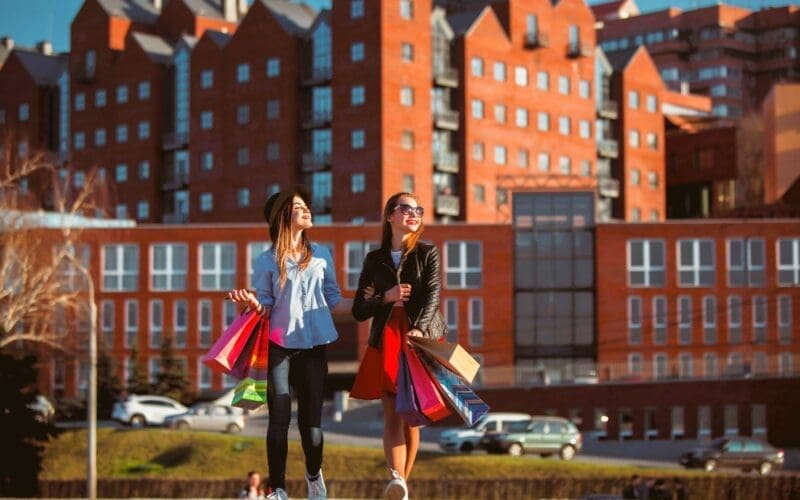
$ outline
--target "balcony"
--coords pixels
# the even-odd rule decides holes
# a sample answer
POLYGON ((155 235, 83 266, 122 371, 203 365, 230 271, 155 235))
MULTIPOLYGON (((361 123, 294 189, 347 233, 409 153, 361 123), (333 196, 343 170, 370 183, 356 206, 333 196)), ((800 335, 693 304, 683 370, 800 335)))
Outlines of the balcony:
POLYGON ((447 109, 433 110, 434 126, 437 128, 457 131, 459 127, 459 112, 447 109))
POLYGON ((325 168, 330 166, 331 162, 331 152, 310 152, 302 154, 302 170, 305 172, 312 172, 325 169, 325 168))
POLYGON ((322 109, 320 110, 313 110, 304 117, 303 124, 303 128, 307 129, 324 127, 330 125, 332 118, 332 109, 322 109))
POLYGON ((604 118, 611 119, 618 119, 618 102, 611 100, 603 99, 598 110, 598 115, 604 118))
POLYGON ((454 88, 458 87, 459 81, 459 74, 457 69, 448 67, 442 68, 433 68, 433 81, 436 86, 445 87, 450 87, 454 88))
POLYGON ((597 140, 597 150, 600 155, 604 157, 614 159, 618 158, 618 151, 619 149, 618 142, 615 140, 607 138, 601 138, 597 140))
POLYGON ((167 191, 172 191, 185 188, 189 183, 189 174, 188 169, 182 168, 178 168, 174 166, 167 166, 164 171, 164 178, 162 184, 162 190, 167 191))
POLYGON ((437 195, 435 201, 435 211, 437 215, 449 216, 453 216, 455 217, 460 215, 460 201, 459 197, 450 195, 437 195))
POLYGON ((457 174, 459 171, 459 157, 457 153, 446 151, 441 152, 434 152, 434 156, 433 159, 435 168, 440 171, 457 174))
POLYGON ((589 44, 581 42, 570 42, 567 46, 566 50, 568 58, 592 57, 592 50, 589 44))
POLYGON ((538 32, 530 32, 525 34, 524 41, 524 47, 527 49, 533 49, 547 47, 549 46, 549 38, 546 34, 538 32))
POLYGON ((619 198, 619 180, 608 177, 602 177, 598 179, 598 191, 601 197, 610 198, 619 198))
POLYGON ((179 149, 187 145, 189 137, 187 132, 169 132, 163 134, 162 139, 162 150, 172 150, 179 149))
POLYGON ((173 213, 164 213, 162 217, 162 222, 166 224, 173 224, 184 223, 188 221, 188 213, 182 212, 177 212, 173 213))
POLYGON ((305 86, 311 86, 324 84, 330 81, 332 77, 332 68, 329 64, 325 66, 317 66, 306 70, 302 76, 302 84, 305 86))

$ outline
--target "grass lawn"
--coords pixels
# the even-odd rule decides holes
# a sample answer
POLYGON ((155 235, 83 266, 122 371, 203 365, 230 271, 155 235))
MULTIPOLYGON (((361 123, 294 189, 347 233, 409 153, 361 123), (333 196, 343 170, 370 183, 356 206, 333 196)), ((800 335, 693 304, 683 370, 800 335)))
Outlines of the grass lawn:
MULTIPOLYGON (((99 429, 98 434, 98 474, 103 478, 170 477, 189 479, 227 479, 241 477, 250 469, 266 471, 266 456, 263 438, 161 429, 129 430, 99 429)), ((432 453, 419 453, 413 478, 469 477, 474 478, 527 477, 560 474, 586 477, 623 476, 643 472, 642 468, 570 462, 565 463, 555 459, 535 459, 495 455, 447 455, 432 453)), ((326 477, 340 480, 383 477, 386 473, 382 449, 326 444, 323 467, 326 477)), ((46 447, 41 479, 76 479, 85 477, 86 443, 86 430, 63 432, 46 447)), ((290 478, 301 478, 304 470, 302 449, 299 442, 290 441, 287 469, 290 478)), ((678 469, 646 469, 649 476, 674 475, 678 469)))

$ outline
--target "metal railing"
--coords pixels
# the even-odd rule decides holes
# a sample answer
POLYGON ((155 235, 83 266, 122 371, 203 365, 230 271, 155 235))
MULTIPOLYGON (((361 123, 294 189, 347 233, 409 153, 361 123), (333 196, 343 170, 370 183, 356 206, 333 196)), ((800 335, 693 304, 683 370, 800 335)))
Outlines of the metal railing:
POLYGON ((433 153, 434 165, 438 170, 451 173, 458 173, 459 169, 459 155, 456 153, 448 151, 442 151, 433 153))
POLYGON ((619 153, 619 146, 617 141, 613 139, 607 138, 598 138, 597 141, 597 150, 600 155, 610 158, 617 158, 619 153))
POLYGON ((439 86, 453 87, 457 87, 458 85, 459 74, 457 69, 451 67, 439 68, 433 67, 433 75, 434 83, 439 86))
POLYGON ((439 110, 434 110, 433 113, 434 122, 436 127, 453 130, 457 130, 459 127, 459 112, 447 109, 441 109, 439 110))
POLYGON ((441 215, 456 216, 460 215, 460 202, 459 197, 451 195, 437 195, 435 201, 435 209, 437 214, 441 215))

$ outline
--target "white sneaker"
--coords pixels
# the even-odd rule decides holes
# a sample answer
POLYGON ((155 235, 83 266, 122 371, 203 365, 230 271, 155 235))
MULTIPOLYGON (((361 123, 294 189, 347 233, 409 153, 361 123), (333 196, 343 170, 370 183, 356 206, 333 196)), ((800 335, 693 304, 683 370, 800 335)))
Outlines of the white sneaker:
POLYGON ((276 488, 275 490, 266 497, 266 500, 289 500, 288 494, 284 489, 280 488, 276 488))
POLYGON ((308 492, 308 500, 322 500, 327 499, 327 491, 324 480, 323 475, 320 469, 317 479, 313 481, 309 479, 308 473, 306 473, 306 480, 308 492))
POLYGON ((408 500, 408 492, 406 483, 396 470, 390 469, 393 479, 388 484, 385 491, 385 496, 390 500, 408 500))

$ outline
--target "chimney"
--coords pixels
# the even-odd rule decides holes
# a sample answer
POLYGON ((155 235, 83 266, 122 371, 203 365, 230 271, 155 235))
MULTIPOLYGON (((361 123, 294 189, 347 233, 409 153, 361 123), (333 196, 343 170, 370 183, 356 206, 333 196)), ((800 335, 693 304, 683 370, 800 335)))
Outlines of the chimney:
POLYGON ((222 0, 223 14, 224 19, 229 22, 234 23, 238 22, 237 8, 238 4, 238 0, 222 0))
POLYGON ((44 40, 37 43, 36 46, 37 51, 44 55, 52 55, 53 51, 52 44, 50 41, 44 40))
POLYGON ((14 47, 14 41, 12 37, 4 37, 0 38, 0 43, 4 48, 8 50, 12 50, 14 47))

